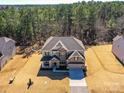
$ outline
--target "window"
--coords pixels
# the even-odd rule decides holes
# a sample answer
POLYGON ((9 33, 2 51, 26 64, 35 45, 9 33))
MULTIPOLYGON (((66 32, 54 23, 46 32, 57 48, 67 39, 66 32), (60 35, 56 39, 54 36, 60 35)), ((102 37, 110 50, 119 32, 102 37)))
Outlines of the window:
POLYGON ((67 62, 62 62, 64 61, 60 62, 60 64, 65 64, 67 62))
POLYGON ((74 61, 77 61, 78 59, 78 57, 74 57, 74 61))
POLYGON ((52 55, 54 55, 59 56, 59 51, 52 51, 52 55))
POLYGON ((49 62, 45 61, 47 62, 44 62, 44 66, 49 66, 49 62))
POLYGON ((45 55, 49 55, 49 52, 45 52, 45 55))

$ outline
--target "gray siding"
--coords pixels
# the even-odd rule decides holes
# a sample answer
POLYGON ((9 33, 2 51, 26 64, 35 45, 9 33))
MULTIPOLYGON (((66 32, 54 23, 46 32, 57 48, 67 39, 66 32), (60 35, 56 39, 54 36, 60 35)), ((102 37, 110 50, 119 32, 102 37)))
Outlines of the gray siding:
POLYGON ((11 39, 5 37, 1 37, 0 40, 0 51, 2 54, 2 56, 0 58, 0 69, 2 69, 4 65, 5 65, 8 60, 14 56, 16 52, 15 41, 14 41, 11 39))
POLYGON ((119 38, 121 39, 118 39, 114 41, 113 40, 112 51, 114 54, 115 56, 116 54, 116 58, 117 56, 119 60, 123 62, 124 65, 124 38, 119 38))
POLYGON ((77 60, 75 60, 75 57, 71 57, 73 58, 68 59, 68 62, 84 62, 84 60, 80 57, 77 58, 77 60))

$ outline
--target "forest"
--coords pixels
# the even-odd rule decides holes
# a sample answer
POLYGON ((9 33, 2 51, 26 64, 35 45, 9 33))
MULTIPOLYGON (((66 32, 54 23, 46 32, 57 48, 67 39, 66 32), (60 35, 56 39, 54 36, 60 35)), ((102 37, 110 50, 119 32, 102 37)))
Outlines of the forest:
POLYGON ((82 41, 84 44, 89 45, 97 44, 102 43, 111 43, 113 38, 118 34, 122 34, 123 33, 124 21, 124 3, 123 1, 103 2, 99 2, 91 1, 87 2, 83 1, 84 2, 79 2, 71 4, 48 5, 12 5, 0 6, 0 37, 3 36, 9 37, 15 40, 18 46, 19 45, 25 46, 34 44, 38 42, 45 41, 48 37, 53 36, 74 36, 82 41))

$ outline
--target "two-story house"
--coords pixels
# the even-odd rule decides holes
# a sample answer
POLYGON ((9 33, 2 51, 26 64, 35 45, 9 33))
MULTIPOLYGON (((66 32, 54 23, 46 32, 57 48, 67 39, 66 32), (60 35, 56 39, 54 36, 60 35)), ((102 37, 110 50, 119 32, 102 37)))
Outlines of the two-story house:
POLYGON ((79 41, 81 40, 74 38, 76 37, 51 37, 47 39, 43 47, 42 48, 42 56, 41 60, 42 64, 42 68, 51 68, 55 67, 57 68, 64 67, 69 69, 70 68, 80 68, 84 69, 85 67, 85 58, 84 54, 85 48, 82 42, 83 41, 79 41))

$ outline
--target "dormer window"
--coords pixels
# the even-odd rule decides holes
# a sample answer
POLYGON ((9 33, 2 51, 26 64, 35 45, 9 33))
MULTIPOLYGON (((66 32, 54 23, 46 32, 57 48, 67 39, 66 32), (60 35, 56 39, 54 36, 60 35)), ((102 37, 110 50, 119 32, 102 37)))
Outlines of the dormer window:
POLYGON ((78 59, 78 57, 74 57, 74 61, 77 61, 78 59))

